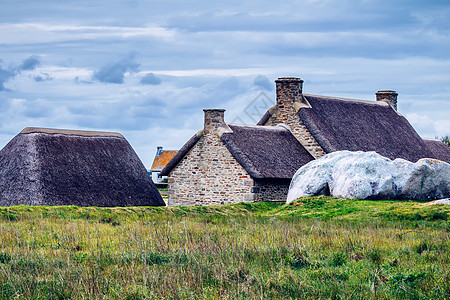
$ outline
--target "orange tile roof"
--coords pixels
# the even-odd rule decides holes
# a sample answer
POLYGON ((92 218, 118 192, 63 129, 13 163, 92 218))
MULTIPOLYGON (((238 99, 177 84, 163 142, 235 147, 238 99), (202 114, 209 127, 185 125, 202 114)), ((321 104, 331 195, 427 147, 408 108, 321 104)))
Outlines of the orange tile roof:
POLYGON ((161 171, 172 158, 178 151, 174 150, 175 151, 169 150, 163 150, 160 154, 156 156, 152 165, 151 170, 152 171, 161 171))

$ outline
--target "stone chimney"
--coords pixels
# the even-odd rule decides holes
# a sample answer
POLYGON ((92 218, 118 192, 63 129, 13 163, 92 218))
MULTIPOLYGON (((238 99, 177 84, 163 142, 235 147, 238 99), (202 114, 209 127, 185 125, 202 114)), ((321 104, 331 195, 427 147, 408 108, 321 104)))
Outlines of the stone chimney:
POLYGON ((389 90, 385 90, 383 91, 378 91, 376 94, 376 100, 378 101, 382 101, 386 102, 392 106, 396 111, 397 109, 397 99, 398 93, 397 95, 396 91, 389 90))
POLYGON ((224 117, 224 115, 225 109, 204 109, 204 133, 206 134, 213 133, 217 133, 219 128, 225 126, 224 117))
POLYGON ((302 102, 302 92, 303 82, 300 78, 288 77, 282 77, 284 78, 279 78, 275 81, 276 83, 276 87, 277 105, 279 109, 283 109, 287 107, 292 106, 294 102, 302 102))

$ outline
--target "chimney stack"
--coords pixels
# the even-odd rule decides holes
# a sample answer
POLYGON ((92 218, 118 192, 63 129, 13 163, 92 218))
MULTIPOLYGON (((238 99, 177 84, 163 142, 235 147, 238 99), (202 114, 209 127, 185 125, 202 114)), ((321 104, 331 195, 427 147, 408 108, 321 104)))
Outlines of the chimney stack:
POLYGON ((162 153, 163 149, 163 147, 161 146, 157 146, 157 150, 156 155, 157 156, 162 153))
POLYGON ((225 122, 224 121, 224 115, 225 109, 204 109, 204 130, 205 134, 217 132, 219 127, 223 126, 225 122))
POLYGON ((278 107, 282 109, 286 107, 290 104, 291 106, 295 102, 302 102, 302 92, 303 82, 300 78, 290 77, 282 77, 284 78, 279 78, 275 81, 276 83, 276 87, 277 103, 278 107))
POLYGON ((397 95, 396 91, 389 90, 385 90, 383 91, 378 91, 376 94, 376 100, 378 101, 382 101, 386 102, 392 106, 396 111, 397 109, 397 99, 398 93, 397 95))

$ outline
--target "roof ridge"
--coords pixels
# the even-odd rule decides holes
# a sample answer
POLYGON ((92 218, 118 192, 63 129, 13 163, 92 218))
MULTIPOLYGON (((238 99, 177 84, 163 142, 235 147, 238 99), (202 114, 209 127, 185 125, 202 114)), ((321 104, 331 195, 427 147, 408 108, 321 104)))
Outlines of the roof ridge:
POLYGON ((90 131, 77 130, 61 129, 44 128, 30 127, 26 127, 19 133, 22 134, 41 133, 50 134, 54 134, 69 135, 76 136, 99 137, 116 137, 124 139, 124 137, 122 134, 115 132, 90 131))
POLYGON ((365 100, 360 99, 356 99, 340 97, 330 96, 318 95, 308 94, 304 94, 304 96, 309 97, 313 97, 331 99, 340 100, 344 101, 355 102, 371 104, 385 106, 389 106, 389 104, 383 101, 365 100))
POLYGON ((268 130, 286 130, 286 128, 278 124, 274 126, 269 126, 257 125, 253 125, 239 124, 227 123, 228 125, 242 127, 254 128, 268 130))

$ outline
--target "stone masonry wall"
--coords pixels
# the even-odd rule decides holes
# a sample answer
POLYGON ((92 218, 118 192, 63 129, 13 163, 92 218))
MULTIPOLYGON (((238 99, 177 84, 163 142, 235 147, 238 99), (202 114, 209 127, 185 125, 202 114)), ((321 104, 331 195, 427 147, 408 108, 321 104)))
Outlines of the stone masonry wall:
POLYGON ((316 159, 321 157, 326 154, 301 120, 294 105, 294 102, 302 102, 302 85, 303 81, 297 78, 281 78, 276 81, 277 104, 276 108, 270 118, 264 125, 271 126, 275 126, 280 123, 283 123, 289 126, 293 134, 299 141, 316 159))
POLYGON ((199 140, 180 162, 170 173, 168 180, 168 201, 169 205, 178 205, 189 206, 208 205, 243 202, 254 202, 254 195, 251 191, 253 184, 253 180, 240 164, 236 161, 221 140, 219 134, 220 130, 230 130, 224 122, 224 110, 205 110, 205 123, 203 136, 199 140))
POLYGON ((168 179, 168 205, 196 206, 243 202, 254 202, 254 197, 251 191, 253 184, 253 180, 243 168, 232 156, 218 136, 210 135, 204 135, 172 171, 168 179))
POLYGON ((290 183, 291 180, 277 180, 279 181, 271 180, 255 179, 255 183, 252 189, 255 193, 255 202, 262 201, 286 201, 290 183))

